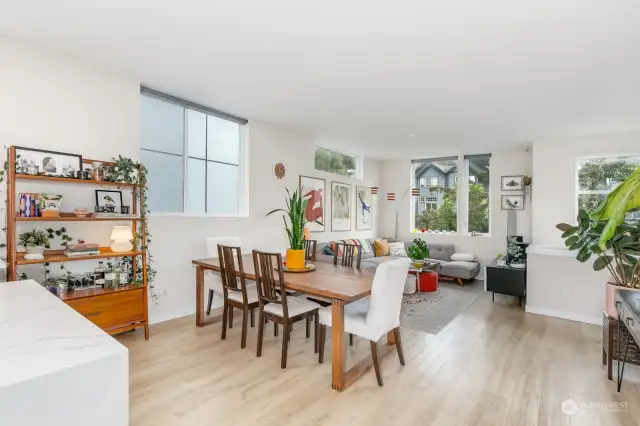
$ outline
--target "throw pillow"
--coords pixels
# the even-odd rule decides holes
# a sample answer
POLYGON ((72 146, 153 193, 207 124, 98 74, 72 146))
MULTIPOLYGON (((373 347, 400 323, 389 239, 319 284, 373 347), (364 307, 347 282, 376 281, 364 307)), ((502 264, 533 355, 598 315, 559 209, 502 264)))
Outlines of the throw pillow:
POLYGON ((363 253, 371 253, 373 250, 368 240, 364 239, 361 239, 357 240, 362 248, 363 253))
POLYGON ((335 242, 331 242, 330 246, 331 250, 335 256, 336 251, 337 253, 338 251, 338 256, 342 256, 343 254, 342 249, 338 250, 336 247, 336 243, 335 242))
POLYGON ((394 243, 388 243, 389 250, 390 254, 390 256, 402 256, 406 257, 407 255, 404 242, 396 242, 394 243))
POLYGON ((375 240, 374 242, 374 246, 375 256, 378 257, 385 256, 389 256, 390 252, 388 243, 386 239, 381 239, 383 240, 375 240))
POLYGON ((474 254, 459 253, 455 253, 451 255, 451 260, 454 261, 467 261, 474 262, 478 260, 474 254))
POLYGON ((323 252, 325 255, 334 256, 334 252, 332 250, 330 246, 325 246, 323 252))

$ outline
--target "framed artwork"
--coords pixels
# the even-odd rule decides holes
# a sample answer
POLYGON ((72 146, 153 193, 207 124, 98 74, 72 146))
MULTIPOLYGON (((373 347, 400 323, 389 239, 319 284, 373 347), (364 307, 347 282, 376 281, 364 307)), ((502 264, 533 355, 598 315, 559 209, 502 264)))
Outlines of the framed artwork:
POLYGON ((16 172, 24 174, 30 169, 35 168, 38 174, 43 174, 48 176, 65 177, 76 177, 76 172, 82 169, 82 155, 60 152, 44 150, 15 146, 16 158, 16 172))
POLYGON ((332 195, 331 202, 332 212, 331 231, 347 231, 351 229, 350 192, 351 187, 350 185, 332 181, 331 186, 332 195))
POLYGON ((523 174, 518 176, 501 176, 501 189, 504 191, 522 191, 524 188, 524 184, 523 180, 524 178, 523 174))
POLYGON ((373 225, 372 198, 371 188, 356 186, 356 230, 371 230, 373 225))
POLYGON ((121 213, 121 208, 123 203, 122 198, 122 191, 106 190, 95 190, 96 206, 102 208, 101 211, 111 213, 121 213))
POLYGON ((307 226, 310 232, 325 232, 325 180, 301 175, 299 177, 299 190, 303 198, 307 198, 309 200, 305 210, 305 217, 307 221, 307 226))
POLYGON ((524 195, 501 195, 501 210, 524 210, 524 195))

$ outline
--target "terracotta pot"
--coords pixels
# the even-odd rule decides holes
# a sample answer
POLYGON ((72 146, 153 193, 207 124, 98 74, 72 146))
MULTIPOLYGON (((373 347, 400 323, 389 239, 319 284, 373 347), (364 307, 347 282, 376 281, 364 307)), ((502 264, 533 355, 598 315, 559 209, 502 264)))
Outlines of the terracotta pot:
POLYGON ((305 250, 298 250, 286 249, 286 264, 287 268, 292 269, 301 269, 305 267, 305 250))
POLYGON ((616 289, 622 289, 636 291, 640 296, 640 289, 636 289, 625 287, 617 286, 615 283, 607 282, 606 287, 606 310, 607 314, 616 319, 618 318, 618 315, 615 304, 615 293, 616 289))

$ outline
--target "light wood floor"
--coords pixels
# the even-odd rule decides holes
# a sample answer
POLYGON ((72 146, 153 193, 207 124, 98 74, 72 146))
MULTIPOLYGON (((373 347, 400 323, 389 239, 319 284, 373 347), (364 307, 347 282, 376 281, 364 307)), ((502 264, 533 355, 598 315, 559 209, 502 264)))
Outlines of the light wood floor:
MULTIPOLYGON (((328 362, 320 366, 313 352, 313 339, 304 339, 304 323, 297 324, 289 347, 289 362, 286 370, 279 369, 282 333, 275 339, 271 323, 265 336, 263 357, 255 357, 256 329, 250 329, 247 349, 240 350, 240 322, 237 318, 225 341, 220 340, 219 324, 196 329, 194 317, 183 318, 152 326, 152 338, 146 342, 142 332, 118 337, 130 349, 131 369, 131 424, 135 426, 262 425, 412 425, 489 425, 493 426, 548 425, 637 425, 640 420, 640 374, 637 367, 628 368, 620 395, 615 390, 615 381, 607 380, 601 357, 601 327, 523 313, 509 297, 497 296, 493 305, 490 296, 483 295, 436 336, 402 328, 406 365, 402 368, 394 351, 381 362, 385 387, 379 388, 371 370, 342 395, 331 390, 330 350, 327 343, 328 362), (627 402, 627 411, 610 411, 601 407, 582 408, 581 403, 627 402), (578 413, 568 416, 561 411, 562 402, 571 398, 579 405, 578 413)), ((348 354, 351 363, 370 355, 368 342, 360 341, 348 354)))

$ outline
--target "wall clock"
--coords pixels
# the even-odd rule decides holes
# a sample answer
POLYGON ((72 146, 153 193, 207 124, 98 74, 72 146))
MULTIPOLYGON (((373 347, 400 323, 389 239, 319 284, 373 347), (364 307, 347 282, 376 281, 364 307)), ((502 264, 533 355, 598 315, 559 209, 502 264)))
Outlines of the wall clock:
POLYGON ((275 176, 279 179, 281 179, 285 176, 286 172, 286 170, 284 164, 280 163, 277 163, 274 167, 274 172, 275 176))

